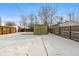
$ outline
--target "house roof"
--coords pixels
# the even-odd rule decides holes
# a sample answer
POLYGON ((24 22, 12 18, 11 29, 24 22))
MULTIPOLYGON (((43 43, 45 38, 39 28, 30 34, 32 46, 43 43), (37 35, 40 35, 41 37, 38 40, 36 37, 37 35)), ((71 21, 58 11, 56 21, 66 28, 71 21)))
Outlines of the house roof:
POLYGON ((79 23, 74 21, 65 21, 67 22, 60 23, 59 26, 75 26, 79 25, 79 23))

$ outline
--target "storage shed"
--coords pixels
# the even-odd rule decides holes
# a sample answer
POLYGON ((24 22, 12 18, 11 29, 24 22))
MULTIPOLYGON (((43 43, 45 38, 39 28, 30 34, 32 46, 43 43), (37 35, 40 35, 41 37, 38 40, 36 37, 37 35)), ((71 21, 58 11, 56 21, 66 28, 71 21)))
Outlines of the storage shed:
POLYGON ((44 35, 48 34, 48 26, 47 25, 37 24, 38 25, 34 25, 34 34, 37 35, 44 35))

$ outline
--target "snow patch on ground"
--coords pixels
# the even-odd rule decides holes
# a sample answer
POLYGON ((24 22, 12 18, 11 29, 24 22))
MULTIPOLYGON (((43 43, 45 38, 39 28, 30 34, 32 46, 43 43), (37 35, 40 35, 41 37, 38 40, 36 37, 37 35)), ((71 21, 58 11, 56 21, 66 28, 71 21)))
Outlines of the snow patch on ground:
POLYGON ((0 56, 46 56, 46 52, 42 41, 41 39, 43 39, 45 46, 47 50, 48 56, 79 56, 79 42, 71 41, 73 40, 63 38, 59 36, 53 34, 43 35, 31 35, 34 33, 28 32, 29 33, 23 32, 19 33, 17 33, 5 35, 0 35, 0 56))

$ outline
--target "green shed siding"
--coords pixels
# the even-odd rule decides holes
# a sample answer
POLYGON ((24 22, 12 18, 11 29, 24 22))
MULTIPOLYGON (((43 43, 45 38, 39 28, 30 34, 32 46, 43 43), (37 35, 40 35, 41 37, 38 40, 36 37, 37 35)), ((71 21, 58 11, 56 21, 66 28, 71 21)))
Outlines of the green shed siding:
POLYGON ((34 25, 34 34, 37 35, 43 35, 47 34, 48 30, 48 27, 45 25, 34 25))

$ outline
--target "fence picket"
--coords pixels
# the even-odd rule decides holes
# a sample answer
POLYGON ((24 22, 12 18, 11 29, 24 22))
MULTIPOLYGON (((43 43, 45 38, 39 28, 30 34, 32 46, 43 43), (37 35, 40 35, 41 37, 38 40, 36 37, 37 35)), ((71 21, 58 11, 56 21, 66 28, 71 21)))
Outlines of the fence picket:
POLYGON ((16 28, 14 27, 9 27, 1 26, 0 29, 0 35, 6 34, 15 33, 16 32, 16 28), (11 31, 11 29, 12 29, 12 30, 11 31))
POLYGON ((79 26, 66 26, 64 27, 52 27, 50 31, 52 33, 66 38, 72 39, 78 41, 79 41, 79 26))

